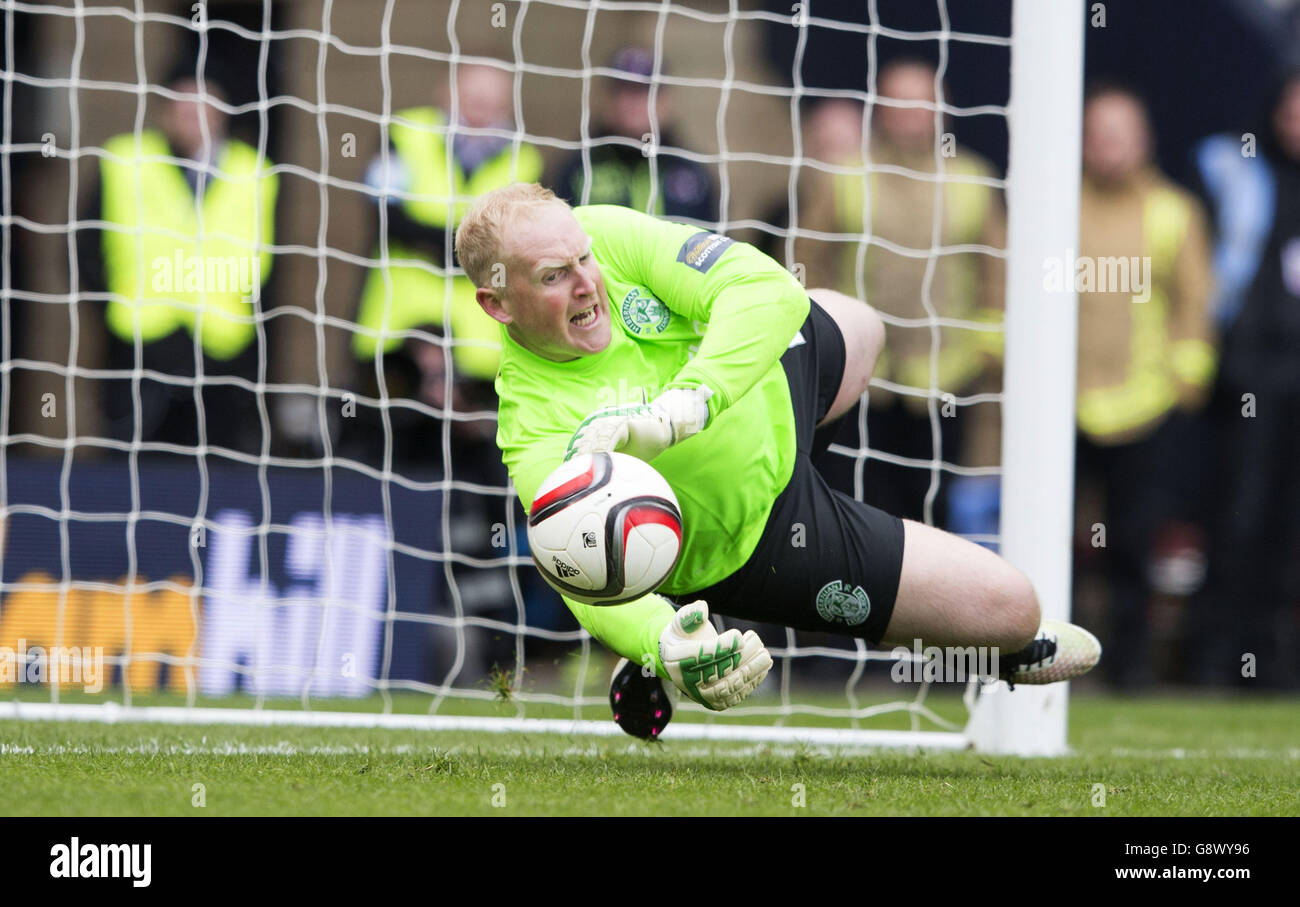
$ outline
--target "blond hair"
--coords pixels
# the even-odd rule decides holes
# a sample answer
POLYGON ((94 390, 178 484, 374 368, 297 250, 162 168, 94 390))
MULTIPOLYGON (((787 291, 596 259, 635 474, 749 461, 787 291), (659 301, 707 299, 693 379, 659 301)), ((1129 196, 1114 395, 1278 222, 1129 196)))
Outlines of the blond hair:
POLYGON ((514 183, 479 196, 455 232, 455 249, 459 263, 476 287, 490 286, 493 266, 503 260, 503 242, 506 231, 512 227, 522 212, 548 204, 557 202, 568 207, 567 203, 550 190, 536 183, 514 183))

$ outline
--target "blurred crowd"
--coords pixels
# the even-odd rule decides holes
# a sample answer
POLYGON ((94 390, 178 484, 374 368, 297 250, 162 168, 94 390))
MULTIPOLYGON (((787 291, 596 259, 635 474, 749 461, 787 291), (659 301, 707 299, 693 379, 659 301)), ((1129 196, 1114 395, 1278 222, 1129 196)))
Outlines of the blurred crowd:
MULTIPOLYGON (((1062 263, 1080 291, 1077 406, 1078 574, 1101 578, 1098 611, 1108 682, 1137 690, 1163 680, 1295 687, 1300 567, 1300 73, 1279 78, 1267 119, 1250 135, 1209 136, 1190 149, 1198 184, 1177 186, 1155 166, 1147 101, 1121 83, 1092 85, 1084 102, 1079 261, 1062 263), (1173 660, 1156 657, 1152 614, 1172 599, 1182 608, 1173 660)), ((772 232, 756 238, 776 259, 799 267, 806 285, 832 287, 871 303, 887 321, 888 341, 869 394, 845 419, 823 469, 836 485, 900 516, 928 521, 997 546, 999 445, 1006 212, 998 169, 935 124, 936 68, 922 59, 896 59, 877 73, 878 104, 836 97, 810 105, 801 116, 804 156, 794 210, 771 211, 772 232)), ((498 326, 475 304, 473 286, 453 268, 452 233, 472 197, 512 181, 542 181, 574 204, 615 203, 707 226, 719 222, 716 172, 693 159, 674 131, 673 90, 655 83, 654 53, 631 45, 606 63, 620 77, 594 99, 591 141, 548 173, 538 149, 502 136, 514 128, 513 76, 488 66, 459 66, 454 99, 446 89, 427 105, 394 112, 386 147, 365 172, 375 205, 374 261, 359 289, 353 338, 355 418, 339 420, 334 454, 396 472, 451 467, 455 480, 504 487, 492 420, 464 415, 494 411, 498 326)), ((103 226, 78 232, 78 264, 83 288, 113 294, 104 308, 108 367, 121 376, 104 382, 107 429, 118 441, 217 446, 258 456, 268 440, 255 386, 261 380, 252 298, 269 276, 278 185, 259 165, 259 150, 229 135, 224 114, 197 100, 192 72, 181 68, 166 81, 176 93, 158 127, 113 137, 81 219, 103 226), (187 263, 217 258, 252 261, 239 285, 215 289, 187 263), (166 275, 150 262, 174 260, 166 275)), ((492 557, 488 496, 454 491, 455 550, 492 557)), ((506 577, 465 570, 466 612, 515 611, 506 577)), ((536 585, 526 590, 533 625, 568 625, 559 601, 536 585)))

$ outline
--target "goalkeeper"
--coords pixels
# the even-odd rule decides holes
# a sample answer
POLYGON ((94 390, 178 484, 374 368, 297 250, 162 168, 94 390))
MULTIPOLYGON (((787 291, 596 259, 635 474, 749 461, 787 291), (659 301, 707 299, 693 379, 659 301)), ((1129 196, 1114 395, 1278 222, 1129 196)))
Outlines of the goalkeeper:
POLYGON ((865 393, 884 335, 883 323, 868 305, 830 290, 806 290, 775 261, 742 242, 614 206, 571 207, 537 184, 516 184, 480 196, 456 232, 456 251, 485 311, 503 325, 498 439, 503 458, 526 509, 547 475, 573 454, 615 449, 650 461, 674 489, 683 515, 682 555, 658 592, 691 604, 678 610, 658 593, 616 606, 592 606, 565 599, 582 626, 638 669, 647 668, 711 710, 736 705, 764 679, 772 660, 754 631, 715 633, 707 609, 737 618, 861 637, 872 643, 998 647, 1003 677, 1015 683, 1047 683, 1084 673, 1101 654, 1095 638, 1071 624, 1041 621, 1036 595, 1026 576, 981 546, 923 524, 905 521, 828 488, 811 459, 831 442, 827 428, 865 393))

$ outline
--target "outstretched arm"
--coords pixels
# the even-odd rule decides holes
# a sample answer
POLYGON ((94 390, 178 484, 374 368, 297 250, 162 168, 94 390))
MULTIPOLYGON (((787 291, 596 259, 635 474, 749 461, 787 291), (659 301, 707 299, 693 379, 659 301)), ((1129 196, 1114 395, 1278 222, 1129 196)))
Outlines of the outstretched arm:
POLYGON ((618 449, 649 461, 669 447, 705 429, 714 418, 746 394, 777 363, 810 311, 809 298, 800 283, 773 259, 749 245, 690 226, 662 221, 628 209, 611 206, 593 206, 578 210, 579 220, 593 237, 600 259, 615 265, 621 273, 634 275, 672 310, 704 326, 698 351, 667 384, 664 394, 647 404, 619 407, 594 413, 580 425, 566 454, 618 449))
POLYGON ((601 260, 616 263, 622 273, 638 275, 646 287, 675 312, 707 326, 698 352, 667 386, 672 387, 706 387, 712 392, 707 403, 713 417, 739 399, 776 363, 807 316, 810 306, 805 289, 778 262, 749 245, 687 225, 667 222, 626 208, 595 206, 579 210, 579 218, 593 238, 601 260))
MULTIPOLYGON (((754 631, 729 630, 719 635, 707 619, 708 611, 705 602, 695 602, 677 611, 665 598, 652 593, 621 605, 589 605, 562 595, 563 600, 583 628, 606 647, 673 684, 687 696, 710 709, 721 710, 741 702, 762 682, 772 664, 770 655, 754 631)), ((537 488, 558 462, 555 452, 561 442, 557 438, 508 450, 506 460, 525 509, 531 511, 537 488)))
MULTIPOLYGON (((659 658, 658 638, 675 614, 674 609, 666 599, 653 593, 619 606, 591 606, 562 595, 565 603, 583 628, 607 648, 641 665, 651 664, 660 678, 669 679, 659 658)), ((567 438, 563 434, 554 433, 546 436, 533 436, 503 451, 504 459, 525 512, 531 512, 537 490, 546 478, 562 461, 567 438)))

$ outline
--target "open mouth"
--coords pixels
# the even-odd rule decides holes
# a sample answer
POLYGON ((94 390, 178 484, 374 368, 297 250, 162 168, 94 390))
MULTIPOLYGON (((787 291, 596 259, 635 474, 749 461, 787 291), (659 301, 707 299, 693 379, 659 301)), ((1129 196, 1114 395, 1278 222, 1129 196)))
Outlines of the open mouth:
POLYGON ((594 303, 592 306, 573 316, 569 319, 572 324, 578 327, 586 327, 592 325, 597 319, 597 307, 594 303))

